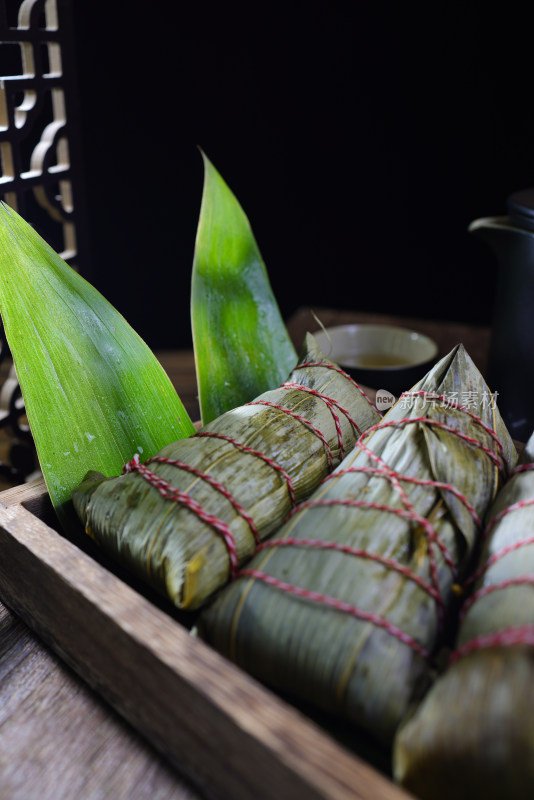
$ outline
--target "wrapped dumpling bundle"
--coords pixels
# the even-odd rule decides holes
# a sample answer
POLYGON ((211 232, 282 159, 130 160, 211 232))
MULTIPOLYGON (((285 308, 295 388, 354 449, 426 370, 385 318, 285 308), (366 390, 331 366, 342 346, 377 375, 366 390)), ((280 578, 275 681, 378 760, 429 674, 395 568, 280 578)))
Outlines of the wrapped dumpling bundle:
POLYGON ((222 415, 193 436, 168 445, 144 464, 135 456, 120 477, 107 478, 93 471, 72 494, 75 508, 88 533, 102 548, 181 608, 195 609, 228 580, 254 551, 256 545, 280 526, 293 506, 309 495, 353 446, 359 434, 380 420, 380 414, 353 380, 321 354, 312 336, 307 337, 302 359, 281 388, 264 393, 254 401, 222 415))
POLYGON ((399 731, 394 750, 395 777, 422 798, 466 800, 479 797, 489 800, 525 800, 534 794, 534 439, 532 435, 523 453, 520 465, 498 495, 488 515, 483 547, 477 567, 465 584, 469 592, 462 608, 456 644, 448 665, 413 716, 399 731))
POLYGON ((455 584, 461 579, 477 541, 477 527, 515 458, 515 450, 484 381, 461 345, 439 362, 411 392, 405 394, 381 422, 361 437, 356 448, 308 500, 299 505, 275 537, 259 546, 253 559, 201 614, 198 621, 199 634, 222 653, 273 688, 342 716, 384 743, 389 743, 412 702, 427 684, 430 657, 443 636, 455 584), (465 392, 471 408, 460 405, 465 392))

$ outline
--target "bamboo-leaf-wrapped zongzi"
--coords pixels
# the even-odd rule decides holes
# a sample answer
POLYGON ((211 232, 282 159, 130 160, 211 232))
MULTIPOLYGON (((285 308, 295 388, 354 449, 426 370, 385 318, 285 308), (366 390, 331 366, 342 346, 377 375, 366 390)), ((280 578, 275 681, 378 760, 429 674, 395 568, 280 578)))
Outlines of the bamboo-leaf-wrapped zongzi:
POLYGON ((476 569, 466 582, 467 596, 461 611, 457 640, 449 664, 412 717, 399 731, 394 750, 394 768, 397 779, 423 798, 438 800, 453 797, 457 800, 471 800, 477 796, 488 800, 528 800, 534 792, 534 440, 534 434, 527 444, 520 465, 498 495, 488 514, 484 543, 476 569))
POLYGON ((515 450, 484 381, 462 346, 448 355, 409 393, 405 394, 383 420, 360 439, 355 449, 308 500, 299 505, 275 537, 259 546, 253 559, 201 614, 198 621, 199 634, 221 652, 272 687, 347 718, 388 744, 412 701, 426 683, 429 660, 443 632, 454 587, 464 571, 477 539, 477 528, 515 456, 515 450))
POLYGON ((307 337, 304 356, 281 388, 260 395, 256 400, 222 415, 195 435, 165 447, 145 464, 134 458, 122 476, 106 479, 93 472, 73 494, 74 505, 88 532, 102 547, 182 608, 197 608, 251 556, 257 543, 279 527, 294 504, 306 498, 351 449, 360 433, 380 420, 379 413, 352 379, 321 355, 312 336, 307 337))

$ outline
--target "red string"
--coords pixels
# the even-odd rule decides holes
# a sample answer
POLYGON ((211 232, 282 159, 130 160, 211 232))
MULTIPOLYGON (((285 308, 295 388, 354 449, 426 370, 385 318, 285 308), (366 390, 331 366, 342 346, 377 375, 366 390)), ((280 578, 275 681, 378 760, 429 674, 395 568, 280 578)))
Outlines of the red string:
MULTIPOLYGON (((429 543, 436 543, 442 552, 446 562, 451 569, 454 579, 456 579, 456 568, 448 551, 434 528, 428 520, 417 512, 413 506, 409 508, 393 507, 387 504, 381 504, 369 501, 346 498, 312 500, 305 501, 292 509, 287 519, 289 519, 297 513, 306 508, 336 506, 344 506, 348 507, 378 510, 394 514, 420 525, 426 530, 429 543)), ((432 569, 432 576, 436 591, 440 590, 436 572, 432 569)), ((439 602, 443 609, 443 603, 440 597, 439 602)))
POLYGON ((253 519, 242 505, 238 503, 229 491, 223 485, 208 474, 178 459, 174 459, 158 456, 154 456, 146 461, 145 464, 154 463, 163 463, 171 465, 188 472, 194 475, 207 483, 225 497, 230 503, 239 516, 241 516, 249 526, 256 542, 259 545, 261 541, 256 525, 253 519))
MULTIPOLYGON (((503 548, 499 551, 491 556, 485 563, 466 580, 464 584, 464 589, 474 583, 496 562, 509 553, 529 545, 534 544, 534 535, 517 541, 503 548)), ((534 504, 534 499, 523 501, 517 504, 514 504, 515 508, 510 510, 515 510, 521 507, 529 506, 534 504)), ((501 519, 506 515, 503 512, 501 519)))
POLYGON ((353 616, 364 621, 369 622, 378 627, 384 629, 417 652, 420 656, 426 659, 429 657, 429 653, 420 643, 386 619, 378 615, 364 611, 356 607, 332 597, 286 583, 272 576, 253 569, 245 569, 240 571, 236 577, 250 577, 264 582, 281 590, 330 607, 353 616))
POLYGON ((217 432, 199 431, 193 436, 200 437, 220 439, 229 443, 239 450, 245 452, 258 458, 263 461, 277 472, 283 477, 287 484, 291 505, 293 506, 296 501, 293 483, 290 476, 285 469, 284 469, 272 459, 261 452, 241 443, 232 437, 217 432))
POLYGON ((456 649, 451 655, 449 661, 449 667, 461 658, 474 652, 492 647, 506 647, 520 645, 534 646, 534 625, 523 625, 525 626, 510 627, 496 632, 475 637, 468 642, 456 649))
MULTIPOLYGON (((339 419, 335 412, 334 407, 344 414, 353 428, 357 435, 361 435, 361 430, 348 411, 336 400, 316 390, 298 383, 286 381, 281 388, 302 390, 323 400, 331 411, 335 424, 341 461, 344 456, 344 448, 339 419)), ((331 469, 333 466, 333 458, 330 445, 320 430, 311 424, 307 419, 284 407, 266 400, 255 400, 246 405, 262 405, 272 407, 287 414, 300 421, 317 434, 326 447, 331 469)), ((363 396, 380 417, 381 415, 360 386, 344 371, 336 365, 326 362, 307 362, 298 365, 297 370, 302 368, 317 367, 329 369, 341 375, 351 383, 363 396)))
POLYGON ((360 385, 346 372, 338 366, 334 364, 326 362, 307 362, 298 365, 297 369, 312 367, 321 367, 333 370, 347 379, 350 383, 354 385, 367 401, 369 404, 376 412, 379 416, 383 416, 377 409, 375 404, 373 404, 369 397, 360 385))
POLYGON ((289 390, 296 389, 303 391, 321 399, 325 402, 331 413, 334 421, 338 439, 338 445, 340 453, 340 460, 343 460, 345 453, 343 441, 343 437, 339 418, 334 409, 337 408, 340 412, 344 414, 358 435, 361 435, 361 431, 347 410, 343 408, 339 402, 316 390, 296 383, 285 382, 280 388, 289 390))
POLYGON ((123 471, 127 473, 136 471, 149 483, 156 488, 165 499, 178 503, 192 511, 197 517, 210 526, 222 536, 229 554, 231 574, 232 578, 236 576, 239 563, 235 541, 232 531, 226 523, 215 516, 206 512, 204 508, 188 494, 177 489, 150 470, 139 461, 139 455, 135 454, 131 461, 124 466, 123 471))
POLYGON ((331 448, 328 441, 321 431, 308 420, 302 416, 278 404, 265 400, 257 400, 249 403, 246 405, 261 405, 274 408, 290 416, 303 424, 316 435, 318 436, 325 446, 331 470, 334 466, 333 461, 333 456, 331 448))
POLYGON ((466 414, 490 436, 494 441, 499 451, 503 468, 506 472, 507 468, 507 463, 503 446, 495 431, 483 422, 481 418, 464 406, 451 400, 445 396, 434 393, 430 393, 423 391, 404 392, 400 397, 421 396, 425 398, 439 400, 445 403, 445 407, 454 408, 466 414))
POLYGON ((384 478, 391 481, 393 474, 399 481, 436 488, 452 493, 456 498, 462 502, 470 514, 476 527, 482 529, 482 522, 472 505, 461 491, 451 484, 429 479, 424 479, 400 474, 369 466, 353 466, 346 469, 339 469, 325 477, 322 482, 323 484, 331 479, 339 477, 345 474, 356 473, 368 473, 374 476, 384 478))
MULTIPOLYGON (((384 460, 364 444, 369 435, 381 429, 401 427, 407 424, 423 424, 440 429, 457 436, 468 445, 479 449, 486 454, 500 471, 506 471, 506 462, 502 446, 495 434, 481 419, 459 404, 451 403, 456 409, 468 415, 495 442, 500 458, 489 448, 479 441, 444 423, 424 416, 377 423, 360 436, 356 444, 378 467, 364 466, 341 469, 330 475, 327 479, 335 479, 352 472, 367 472, 373 476, 385 478, 391 482, 401 501, 401 507, 348 498, 309 500, 298 505, 290 513, 288 519, 306 508, 340 505, 353 508, 374 509, 396 514, 421 526, 425 531, 428 542, 428 554, 431 579, 430 583, 400 563, 369 551, 325 541, 305 539, 281 539, 264 542, 256 548, 256 553, 270 547, 297 546, 335 550, 351 555, 372 560, 403 575, 409 580, 417 584, 435 600, 439 623, 443 620, 445 605, 441 592, 434 550, 434 545, 438 547, 454 578, 458 575, 454 562, 432 524, 416 510, 402 487, 403 483, 423 485, 450 492, 463 503, 477 527, 481 529, 481 521, 472 505, 461 491, 452 485, 439 481, 420 479, 400 474, 390 468, 384 460)), ((409 646, 425 658, 429 655, 421 644, 382 617, 374 615, 338 600, 312 591, 297 587, 257 570, 240 570, 236 577, 247 576, 261 580, 283 591, 316 601, 366 620, 384 629, 409 646)), ((428 400, 447 400, 443 395, 425 393, 428 400)), ((420 395, 419 391, 405 394, 420 395)))
POLYGON ((396 421, 388 421, 376 424, 368 429, 362 436, 367 437, 377 430, 390 427, 397 428, 409 424, 414 424, 423 423, 429 426, 443 430, 458 437, 470 445, 486 453, 501 472, 506 473, 506 464, 489 448, 484 445, 476 439, 465 434, 446 424, 430 418, 422 416, 422 417, 407 418, 396 421))
POLYGON ((534 470, 534 463, 524 463, 526 464, 521 464, 515 467, 510 474, 511 477, 517 474, 524 473, 522 472, 530 471, 534 470))
POLYGON ((469 609, 473 606, 476 601, 497 591, 516 586, 527 585, 534 585, 534 575, 532 574, 509 579, 483 587, 470 596, 463 606, 460 616, 460 622, 462 622, 466 615, 469 609))
POLYGON ((408 568, 389 558, 368 551, 337 543, 317 540, 288 538, 286 539, 272 539, 262 543, 256 548, 256 553, 268 548, 277 547, 305 547, 332 550, 359 557, 371 560, 381 565, 396 571, 418 585, 427 593, 436 600, 441 600, 436 595, 436 590, 421 577, 408 568))

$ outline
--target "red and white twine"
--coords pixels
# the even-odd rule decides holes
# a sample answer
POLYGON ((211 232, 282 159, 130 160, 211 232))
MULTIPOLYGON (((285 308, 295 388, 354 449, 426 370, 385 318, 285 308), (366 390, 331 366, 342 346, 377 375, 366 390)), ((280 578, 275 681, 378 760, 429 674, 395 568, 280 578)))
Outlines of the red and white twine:
POLYGON ((124 467, 124 473, 137 472, 167 500, 182 505, 196 515, 200 520, 213 528, 222 538, 228 551, 230 563, 230 571, 233 578, 237 573, 239 562, 234 536, 228 524, 223 521, 216 516, 209 513, 189 494, 174 487, 152 471, 144 464, 140 462, 139 456, 137 453, 124 467))
POLYGON ((368 403, 379 416, 381 416, 380 412, 377 409, 361 386, 345 371, 335 364, 328 362, 304 362, 306 363, 299 364, 297 369, 300 369, 312 367, 322 367, 333 371, 341 375, 354 386, 361 393, 368 403))

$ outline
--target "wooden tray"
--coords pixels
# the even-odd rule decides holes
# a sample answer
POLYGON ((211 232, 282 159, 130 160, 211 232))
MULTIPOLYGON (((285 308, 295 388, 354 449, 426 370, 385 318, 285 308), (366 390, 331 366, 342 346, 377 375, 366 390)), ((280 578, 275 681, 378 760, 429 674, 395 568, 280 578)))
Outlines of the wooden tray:
POLYGON ((50 646, 183 773, 203 789, 231 800, 316 798, 374 800, 408 800, 409 796, 377 771, 343 747, 308 718, 270 692, 195 637, 179 621, 147 599, 90 554, 50 526, 55 523, 43 481, 0 492, 0 597, 50 646))

